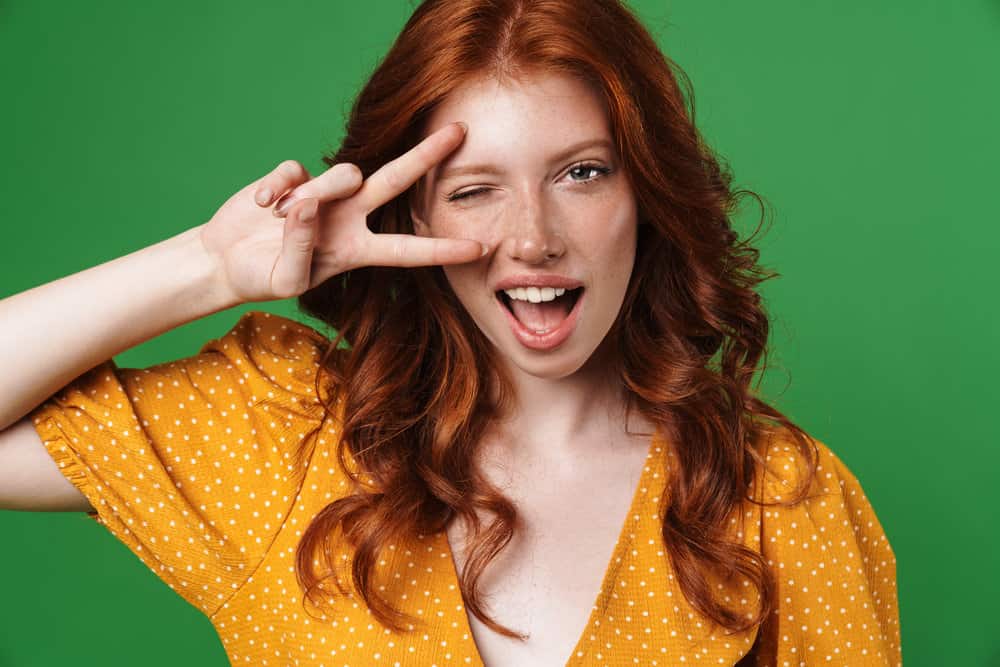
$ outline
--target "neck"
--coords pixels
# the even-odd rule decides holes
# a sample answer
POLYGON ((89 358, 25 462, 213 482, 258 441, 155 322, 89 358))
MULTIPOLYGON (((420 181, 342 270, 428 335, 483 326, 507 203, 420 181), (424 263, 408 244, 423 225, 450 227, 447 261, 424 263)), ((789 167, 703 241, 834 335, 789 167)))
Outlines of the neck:
POLYGON ((602 344, 581 368, 569 376, 558 378, 538 378, 509 365, 507 371, 513 390, 509 407, 494 426, 494 434, 519 451, 532 450, 536 451, 576 453, 589 442, 607 442, 607 438, 625 432, 625 393, 615 372, 608 346, 602 344))

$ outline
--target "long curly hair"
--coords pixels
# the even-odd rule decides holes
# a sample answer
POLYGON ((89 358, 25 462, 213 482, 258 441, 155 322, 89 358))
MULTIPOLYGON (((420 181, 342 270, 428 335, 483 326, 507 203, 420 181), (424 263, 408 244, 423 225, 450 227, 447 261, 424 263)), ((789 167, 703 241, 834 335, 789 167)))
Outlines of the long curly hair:
MULTIPOLYGON (((745 502, 759 502, 750 489, 765 457, 756 445, 762 433, 786 430, 806 458, 808 469, 799 488, 780 505, 804 498, 816 468, 815 443, 783 414, 753 394, 750 384, 755 373, 766 367, 769 321, 756 286, 780 274, 758 267, 759 251, 750 245, 762 224, 743 242, 730 224, 743 197, 751 197, 766 212, 763 198, 749 190, 733 188, 731 172, 696 130, 691 80, 661 50, 637 17, 619 0, 427 0, 418 6, 355 100, 340 149, 323 159, 327 165, 351 161, 367 176, 420 141, 428 114, 462 83, 483 74, 502 80, 538 69, 575 76, 597 87, 606 101, 616 148, 634 189, 640 221, 635 264, 623 305, 608 335, 617 348, 617 372, 627 397, 627 415, 635 409, 661 429, 672 449, 674 471, 661 501, 662 539, 685 598, 708 619, 734 632, 760 624, 774 608, 774 582, 763 557, 728 534, 727 525, 745 502), (755 614, 732 609, 715 593, 715 575, 748 579, 759 593, 755 614)), ((322 359, 320 375, 328 375, 328 415, 339 405, 343 415, 338 461, 356 484, 352 492, 327 505, 305 530, 296 555, 296 574, 308 600, 321 608, 332 600, 328 579, 346 596, 330 546, 334 538, 352 546, 351 582, 378 621, 398 632, 417 623, 378 594, 377 565, 382 550, 394 540, 442 531, 459 516, 475 527, 459 582, 466 608, 496 633, 523 638, 485 614, 478 584, 485 567, 511 540, 518 519, 514 506, 472 465, 479 441, 512 393, 492 347, 450 289, 440 268, 362 267, 339 275, 299 296, 300 309, 338 331, 322 359), (482 531, 477 510, 496 516, 482 531), (489 402, 486 388, 499 386, 499 400, 489 402)), ((413 189, 369 214, 369 226, 374 232, 414 233, 408 202, 413 189)))

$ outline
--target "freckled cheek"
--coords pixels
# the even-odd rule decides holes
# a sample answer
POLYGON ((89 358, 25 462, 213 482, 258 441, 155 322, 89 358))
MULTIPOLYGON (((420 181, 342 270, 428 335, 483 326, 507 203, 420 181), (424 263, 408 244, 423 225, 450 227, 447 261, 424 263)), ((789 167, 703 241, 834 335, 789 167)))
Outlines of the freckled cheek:
POLYGON ((626 260, 634 256, 637 230, 636 214, 634 206, 629 203, 608 202, 604 205, 597 205, 586 209, 582 209, 568 219, 573 221, 568 227, 575 246, 590 259, 603 262, 626 260))
POLYGON ((430 226, 432 235, 438 237, 459 238, 476 240, 489 246, 495 245, 503 238, 505 217, 502 208, 498 206, 480 206, 475 208, 436 211, 430 226))

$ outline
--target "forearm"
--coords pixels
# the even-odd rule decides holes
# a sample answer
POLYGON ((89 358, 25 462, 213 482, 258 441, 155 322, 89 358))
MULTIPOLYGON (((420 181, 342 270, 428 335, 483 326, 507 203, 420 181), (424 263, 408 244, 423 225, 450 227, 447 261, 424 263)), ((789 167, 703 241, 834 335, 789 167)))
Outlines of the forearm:
POLYGON ((163 241, 121 257, 12 296, 0 302, 0 431, 12 424, 77 376, 122 352, 181 325, 238 304, 218 274, 215 260, 206 252, 199 238, 200 227, 195 227, 163 241))

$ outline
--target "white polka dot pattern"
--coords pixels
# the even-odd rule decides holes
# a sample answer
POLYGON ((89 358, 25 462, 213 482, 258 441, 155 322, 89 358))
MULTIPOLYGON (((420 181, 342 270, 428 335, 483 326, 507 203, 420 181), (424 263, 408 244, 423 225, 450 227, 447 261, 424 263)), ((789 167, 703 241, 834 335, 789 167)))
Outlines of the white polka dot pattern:
MULTIPOLYGON (((304 611, 294 568, 295 550, 308 524, 326 505, 348 492, 348 481, 335 459, 341 419, 328 419, 308 441, 316 443, 296 466, 296 453, 323 416, 312 385, 327 338, 303 324, 261 311, 250 311, 222 338, 207 342, 196 356, 143 369, 119 369, 110 359, 68 385, 31 413, 37 431, 60 468, 98 510, 92 516, 138 556, 158 576, 211 619, 233 665, 407 666, 482 665, 470 629, 445 533, 390 544, 379 560, 380 592, 398 608, 425 623, 413 633, 396 634, 380 626, 356 594, 337 600, 333 617, 311 618, 304 611)), ((747 507, 740 523, 732 522, 733 535, 764 555, 779 577, 778 609, 762 628, 731 635, 719 632, 687 604, 662 546, 658 506, 673 460, 668 447, 654 440, 600 593, 568 663, 571 667, 643 665, 899 665, 900 661, 895 562, 891 548, 858 482, 822 443, 817 496, 795 508, 747 507)), ((763 487, 771 498, 790 491, 798 461, 789 445, 778 440, 767 452, 773 475, 763 487)), ((756 601, 746 581, 720 582, 719 595, 750 610, 756 601)), ((346 566, 350 553, 343 547, 333 555, 346 566)))
MULTIPOLYGON (((818 467, 808 499, 792 507, 763 507, 759 549, 776 575, 778 606, 761 632, 759 665, 901 665, 901 652, 895 555, 879 521, 858 480, 826 445, 820 442, 818 467)), ((765 496, 768 501, 786 499, 800 481, 804 466, 792 444, 777 442, 768 449, 767 463, 774 475, 766 477, 765 496)))
POLYGON ((307 370, 316 366, 323 336, 293 322, 286 330, 264 324, 262 316, 244 316, 223 338, 209 341, 196 356, 141 369, 119 369, 111 359, 86 372, 29 414, 45 446, 65 474, 85 494, 97 512, 91 516, 106 527, 162 579, 193 605, 210 615, 239 588, 266 553, 284 523, 305 474, 294 466, 292 452, 321 414, 322 407, 307 400, 314 391, 307 370))

